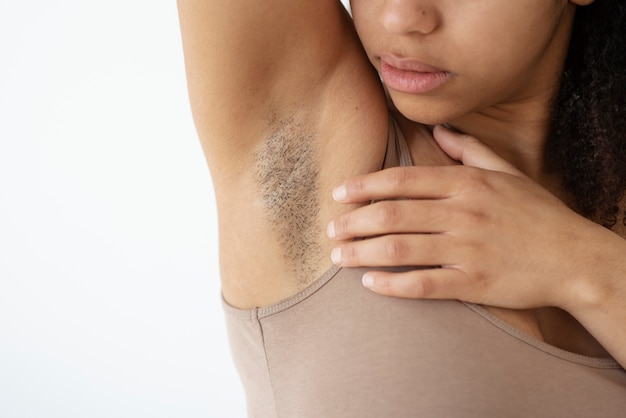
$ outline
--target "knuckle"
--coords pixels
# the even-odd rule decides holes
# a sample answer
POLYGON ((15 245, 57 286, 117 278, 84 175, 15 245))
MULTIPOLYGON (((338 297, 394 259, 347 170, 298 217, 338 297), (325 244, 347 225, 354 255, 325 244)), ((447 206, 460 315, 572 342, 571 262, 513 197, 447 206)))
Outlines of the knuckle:
POLYGON ((466 181, 465 185, 468 190, 480 199, 489 199, 489 194, 494 191, 493 177, 490 172, 479 168, 470 167, 470 168, 465 179, 466 181))
POLYGON ((448 216, 447 221, 449 225, 462 226, 464 231, 469 231, 478 228, 482 228, 485 224, 489 222, 490 214, 482 209, 481 207, 476 207, 466 204, 455 208, 451 208, 448 212, 448 216))
POLYGON ((350 229, 352 222, 350 217, 348 216, 342 216, 336 220, 334 224, 335 230, 335 234, 339 237, 350 233, 350 229))
POLYGON ((465 271, 466 277, 468 281, 469 287, 476 292, 481 293, 487 290, 490 281, 488 272, 484 269, 470 268, 466 268, 462 270, 465 271))
POLYGON ((356 245, 344 245, 341 249, 341 259, 344 264, 352 264, 358 261, 358 249, 354 246, 356 245))
POLYGON ((377 290, 381 293, 388 295, 394 295, 396 294, 396 290, 394 285, 394 281, 391 277, 387 276, 383 276, 378 279, 376 284, 377 290))
POLYGON ((385 255, 388 261, 394 264, 400 263, 405 260, 409 250, 407 243, 399 237, 393 237, 388 238, 385 244, 385 255))
POLYGON ((381 226, 385 227, 389 227, 394 225, 398 222, 399 214, 398 207, 391 202, 382 202, 377 205, 377 214, 376 218, 381 226))
POLYGON ((472 152, 479 149, 482 145, 482 143, 476 138, 472 136, 467 134, 463 134, 462 136, 462 140, 464 143, 464 147, 466 151, 471 152, 472 152))
POLYGON ((489 214, 480 208, 472 207, 465 207, 461 212, 460 217, 464 225, 477 227, 484 224, 489 222, 489 214))
POLYGON ((360 178, 354 178, 346 183, 346 189, 347 197, 352 198, 359 197, 363 192, 365 188, 364 180, 360 178))
POLYGON ((400 191, 405 188, 407 183, 411 181, 412 174, 411 176, 412 171, 406 168, 402 167, 396 167, 388 170, 388 177, 387 181, 389 186, 391 190, 396 191, 400 191))
POLYGON ((483 272, 480 272, 475 275, 475 281, 477 285, 481 290, 485 289, 489 287, 489 280, 488 275, 483 272))
POLYGON ((423 274, 420 279, 415 282, 413 287, 414 287, 413 291, 415 292, 416 297, 425 298, 431 297, 435 294, 436 286, 435 282, 432 277, 427 274, 423 274))
POLYGON ((463 183, 466 188, 474 189, 483 186, 485 183, 485 177, 483 171, 474 167, 466 167, 465 172, 463 178, 463 183))

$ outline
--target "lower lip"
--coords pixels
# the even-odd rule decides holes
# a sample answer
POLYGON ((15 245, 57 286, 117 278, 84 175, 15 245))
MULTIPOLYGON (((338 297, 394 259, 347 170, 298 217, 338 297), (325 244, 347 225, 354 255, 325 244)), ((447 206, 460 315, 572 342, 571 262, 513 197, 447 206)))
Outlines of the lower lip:
POLYGON ((443 71, 439 72, 418 72, 399 69, 381 61, 381 76, 386 86, 393 90, 408 93, 425 93, 434 90, 446 82, 449 77, 449 73, 443 71))

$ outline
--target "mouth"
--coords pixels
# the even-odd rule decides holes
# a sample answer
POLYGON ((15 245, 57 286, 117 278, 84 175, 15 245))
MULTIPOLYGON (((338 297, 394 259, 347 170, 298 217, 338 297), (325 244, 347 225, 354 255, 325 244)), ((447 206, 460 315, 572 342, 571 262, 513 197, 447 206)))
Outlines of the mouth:
POLYGON ((380 59, 381 65, 381 76, 386 86, 390 89, 405 93, 420 94, 426 93, 435 90, 446 82, 450 76, 449 72, 416 60, 404 58, 399 58, 393 55, 381 55, 380 59))

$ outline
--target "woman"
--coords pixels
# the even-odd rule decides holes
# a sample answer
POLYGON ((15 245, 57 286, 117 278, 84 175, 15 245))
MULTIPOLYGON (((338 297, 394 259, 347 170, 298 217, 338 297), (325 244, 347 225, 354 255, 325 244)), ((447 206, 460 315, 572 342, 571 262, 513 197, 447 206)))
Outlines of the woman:
MULTIPOLYGON (((341 217, 330 225, 332 238, 386 236, 345 245, 334 250, 334 261, 343 266, 376 266, 415 265, 444 267, 400 273, 368 272, 364 277, 364 284, 378 293, 403 297, 446 298, 517 309, 560 307, 571 314, 590 331, 621 364, 626 364, 626 294, 626 234, 623 197, 626 186, 626 125, 623 118, 626 84, 624 2, 599 1, 578 11, 569 56, 557 95, 552 101, 552 119, 541 128, 545 139, 532 151, 523 140, 521 153, 532 154, 525 162, 509 152, 519 168, 505 163, 473 138, 466 137, 455 140, 441 129, 435 137, 448 155, 466 165, 494 171, 472 170, 465 167, 424 172, 412 167, 401 174, 402 183, 395 181, 397 173, 381 173, 348 181, 339 191, 340 201, 348 203, 403 197, 414 200, 379 203, 341 217)), ((557 315, 572 322, 564 313, 553 309, 544 309, 533 313, 540 316, 557 315)), ((494 135, 493 150, 503 146, 501 139, 510 144, 512 137, 494 135)), ((486 125, 481 122, 476 135, 487 140, 489 134, 482 133, 486 125)), ((450 123, 469 133, 462 120, 450 123)), ((389 90, 393 100, 402 94, 391 86, 389 90)), ((361 35, 368 49, 367 32, 361 35)))
MULTIPOLYGON (((490 279, 503 271, 514 285, 520 275, 544 276, 560 270, 503 246, 526 252, 553 236, 540 228, 522 237, 539 213, 561 233, 561 222, 574 222, 590 235, 619 248, 623 240, 575 217, 552 194, 566 201, 569 195, 559 187, 559 174, 546 171, 541 156, 549 133, 550 105, 563 73, 577 7, 587 7, 591 0, 475 0, 353 0, 354 25, 336 0, 266 0, 257 3, 244 0, 179 0, 179 7, 191 99, 197 128, 212 175, 218 207, 223 295, 234 359, 245 386, 250 414, 263 417, 494 416, 619 416, 626 407, 626 374, 579 322, 556 311, 508 309, 549 305, 559 298, 535 297, 531 289, 510 304, 495 292, 486 300, 499 308, 458 302, 387 298, 365 290, 359 282, 366 269, 330 267, 327 256, 338 243, 326 237, 326 225, 335 218, 328 234, 341 241, 333 259, 344 266, 372 260, 377 264, 443 266, 427 272, 443 282, 454 280, 456 271, 490 279), (409 230, 411 245, 389 244, 391 259, 382 261, 361 252, 390 238, 351 243, 353 237, 409 230), (334 192, 337 200, 356 204, 338 204, 331 198, 334 187, 344 180, 399 165, 416 167, 385 170, 373 177, 358 177, 334 192), (437 208, 449 196, 469 196, 470 204, 437 208), (416 201, 370 204, 368 194, 375 198, 411 197, 416 201), (371 69, 370 63, 381 73, 393 103, 392 118, 378 74, 371 69), (486 270, 454 268, 475 258, 486 270), (507 222, 506 211, 531 220, 518 225, 507 222), (423 214, 424 218, 397 216, 400 207, 423 214), (480 138, 489 148, 454 133, 451 128, 480 138), (475 193, 492 203, 487 217, 475 193), (450 129, 436 127, 433 136, 429 126, 446 123, 450 129), (461 245, 445 239, 449 236, 461 236, 461 245), (417 257, 402 259, 403 248, 417 257), (378 213, 389 219, 377 227, 378 213), (485 248, 478 255, 471 244, 485 248)), ((409 282, 424 277, 410 272, 409 282)))

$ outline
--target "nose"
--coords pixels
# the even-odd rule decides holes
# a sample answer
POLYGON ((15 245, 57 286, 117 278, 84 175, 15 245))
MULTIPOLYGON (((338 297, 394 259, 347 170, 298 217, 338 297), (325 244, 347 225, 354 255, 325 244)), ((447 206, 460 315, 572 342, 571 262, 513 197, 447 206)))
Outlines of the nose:
POLYGON ((431 2, 423 0, 387 0, 383 8, 381 16, 381 22, 384 28, 392 33, 400 35, 415 33, 427 34, 433 32, 439 25, 439 18, 437 9, 433 6, 431 2))

